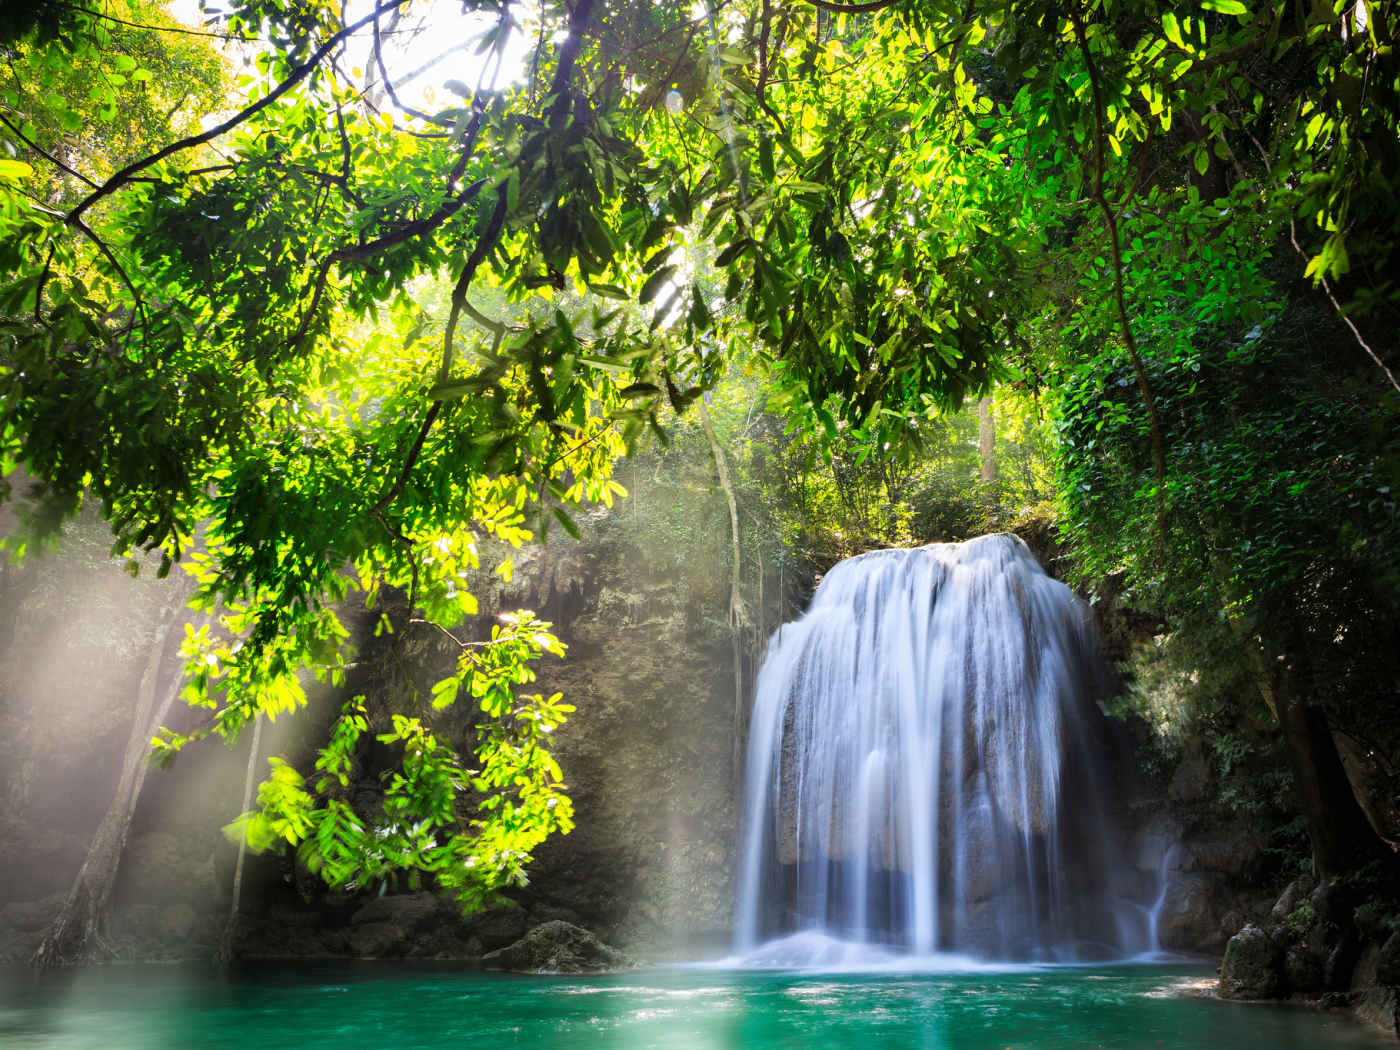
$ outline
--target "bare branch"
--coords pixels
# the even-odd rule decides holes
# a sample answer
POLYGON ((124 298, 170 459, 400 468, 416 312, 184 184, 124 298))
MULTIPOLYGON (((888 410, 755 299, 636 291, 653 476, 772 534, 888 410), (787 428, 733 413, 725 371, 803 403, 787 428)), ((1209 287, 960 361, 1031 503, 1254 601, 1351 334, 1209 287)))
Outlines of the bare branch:
POLYGON ((46 158, 52 164, 67 174, 80 180, 95 189, 97 184, 53 156, 26 137, 20 129, 15 127, 7 118, 0 116, 0 121, 30 149, 46 158))
POLYGON ((401 102, 395 90, 395 84, 390 80, 383 57, 378 18, 374 19, 374 34, 373 51, 380 74, 380 78, 391 101, 395 107, 412 116, 434 125, 442 127, 453 127, 452 121, 426 114, 401 102))
MULTIPOLYGON (((1385 374, 1395 389, 1400 393, 1400 385, 1395 376, 1382 360, 1363 338, 1358 328, 1351 319, 1343 310, 1326 277, 1319 275, 1321 285, 1338 314, 1348 327, 1358 343, 1385 374)), ((1290 220, 1291 241, 1295 249, 1306 262, 1309 258, 1306 252, 1300 246, 1296 236, 1296 223, 1290 220)))

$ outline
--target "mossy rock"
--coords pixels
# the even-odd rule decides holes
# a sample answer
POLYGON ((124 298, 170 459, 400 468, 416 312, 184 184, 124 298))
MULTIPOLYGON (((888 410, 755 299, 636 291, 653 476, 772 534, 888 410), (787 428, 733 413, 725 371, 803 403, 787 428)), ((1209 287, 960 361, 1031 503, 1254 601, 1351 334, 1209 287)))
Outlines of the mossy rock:
POLYGON ((1259 928, 1251 924, 1246 926, 1228 942, 1222 966, 1217 994, 1219 998, 1230 1000, 1256 1000, 1273 998, 1280 989, 1283 952, 1278 944, 1259 928))
POLYGON ((556 920, 534 927, 515 943, 484 955, 486 969, 525 973, 552 974, 600 973, 636 969, 648 964, 643 961, 604 944, 588 931, 562 920, 556 920))

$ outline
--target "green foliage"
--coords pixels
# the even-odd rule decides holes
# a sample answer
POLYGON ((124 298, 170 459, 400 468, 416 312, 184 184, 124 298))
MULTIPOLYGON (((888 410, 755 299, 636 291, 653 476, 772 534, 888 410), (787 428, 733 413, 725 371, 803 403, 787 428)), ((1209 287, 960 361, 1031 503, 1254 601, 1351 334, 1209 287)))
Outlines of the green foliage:
MULTIPOLYGON (((1012 517, 1046 498, 1043 434, 1028 394, 1048 388, 1057 407, 1065 511, 1093 574, 1131 573, 1138 593, 1178 600, 1187 574, 1164 567, 1157 539, 1190 511, 1205 523, 1174 555, 1216 565, 1207 602, 1233 629, 1261 593, 1275 606, 1319 581, 1306 556, 1332 540, 1298 541, 1298 508, 1307 521, 1352 529, 1348 570, 1394 564, 1380 450, 1391 434, 1343 451, 1368 396, 1332 408, 1292 387, 1271 390, 1272 414, 1239 404, 1234 372, 1274 368, 1275 318, 1289 301, 1271 254, 1295 240, 1311 278, 1344 281, 1353 315, 1378 326, 1397 293, 1387 278, 1398 213, 1395 4, 1249 8, 1232 0, 1164 9, 1154 1, 897 6, 832 18, 805 3, 544 3, 528 26, 507 5, 471 0, 462 10, 492 20, 483 54, 502 56, 513 32, 536 42, 526 77, 507 85, 443 85, 452 98, 416 111, 373 87, 342 54, 369 41, 383 72, 383 29, 429 7, 393 1, 348 23, 334 4, 237 0, 214 25, 265 43, 227 100, 228 119, 200 134, 158 107, 182 61, 205 89, 219 65, 80 9, 5 22, 14 80, 2 100, 16 159, 0 160, 0 452, 36 478, 26 540, 40 543, 89 501, 113 524, 115 553, 158 551, 163 575, 178 561, 193 569, 199 607, 220 618, 184 645, 192 702, 209 721, 157 747, 171 756, 187 738, 270 718, 304 703, 298 671, 342 681, 347 635, 333 609, 351 593, 407 595, 408 618, 452 629, 475 609, 460 567, 476 564, 475 536, 517 543, 624 493, 612 467, 743 365, 765 383, 772 478, 755 471, 750 492, 800 491, 800 518, 755 513, 754 548, 785 550, 803 530, 913 539, 990 522, 991 498, 956 507, 946 478, 966 476, 966 423, 943 417, 999 383, 1024 419, 997 511, 1012 517), (95 113, 103 158, 77 175, 33 137, 55 145, 95 113), (1332 485, 1315 448, 1337 449, 1345 483, 1332 485)), ((391 737, 405 749, 394 850, 380 853, 362 813, 320 801, 284 769, 269 783, 282 837, 311 836, 332 878, 369 879, 396 867, 440 872, 438 833, 465 777, 427 721, 406 715, 391 737)), ((556 724, 563 706, 517 707, 527 650, 499 639, 437 694, 489 697, 481 754, 525 748, 477 837, 460 842, 511 859, 562 818, 541 810, 558 775, 522 724, 556 724)), ((1358 621, 1315 615, 1319 632, 1358 621)))
POLYGON ((1283 924, 1288 931, 1300 938, 1307 938, 1318 923, 1318 915, 1311 902, 1305 902, 1286 917, 1283 924))
POLYGON ((432 707, 438 712, 453 704, 464 686, 487 717, 476 726, 478 769, 462 769, 456 752, 420 719, 393 714, 391 732, 376 735, 378 742, 395 746, 402 753, 399 768, 387 773, 381 812, 366 821, 345 800, 363 736, 371 730, 362 696, 347 702, 315 764, 321 776, 310 792, 305 778, 281 759, 271 758, 271 777, 259 788, 259 808, 225 829, 233 838, 246 834, 250 847, 259 851, 287 844, 295 846, 302 861, 334 888, 352 890, 374 886, 403 871, 415 888, 421 875, 431 874, 439 886, 452 892, 466 911, 488 903, 499 888, 525 885, 529 852, 555 830, 567 833, 573 826, 571 801, 562 792, 562 773, 547 748, 548 737, 574 708, 560 702, 561 695, 518 697, 512 687, 535 680, 528 663, 547 651, 562 657, 565 647, 530 613, 520 613, 492 629, 491 641, 462 647, 457 674, 434 685, 432 707), (466 820, 462 811, 471 806, 486 819, 466 820), (460 824, 476 830, 455 831, 460 824))
POLYGON ((70 206, 113 171, 176 138, 199 132, 199 116, 223 105, 230 84, 226 60, 206 39, 167 32, 179 27, 159 3, 131 2, 119 6, 122 19, 85 19, 82 13, 57 4, 69 27, 62 37, 16 44, 0 77, 0 134, 15 164, 24 164, 32 170, 9 172, 26 179, 29 192, 50 207, 70 206))

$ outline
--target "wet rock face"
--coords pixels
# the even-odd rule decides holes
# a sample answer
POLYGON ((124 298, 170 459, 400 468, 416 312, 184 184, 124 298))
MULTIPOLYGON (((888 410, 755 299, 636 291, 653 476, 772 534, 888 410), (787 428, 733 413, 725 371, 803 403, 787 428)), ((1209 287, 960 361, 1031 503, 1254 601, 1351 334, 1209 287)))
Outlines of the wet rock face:
POLYGON ((484 956, 487 969, 526 973, 554 974, 600 973, 644 967, 645 962, 602 943, 589 931, 561 920, 555 920, 536 927, 512 945, 484 956))
POLYGON ((1376 979, 1379 983, 1387 985, 1400 985, 1400 931, 1390 935, 1381 947, 1376 959, 1375 968, 1376 979))
POLYGON ((352 926, 380 923, 389 923, 409 932, 413 932, 429 924, 438 914, 440 905, 438 900, 426 894, 419 896, 396 895, 377 898, 356 912, 351 919, 352 926))
POLYGON ((1171 872, 1158 921, 1159 940, 1165 948, 1192 951, 1218 951, 1228 937, 1222 932, 1221 924, 1229 908, 1228 895, 1219 878, 1208 874, 1171 872))
POLYGON ((1219 998, 1231 1000, 1252 1000, 1273 998, 1280 990, 1283 965, 1283 953, 1278 944, 1257 926, 1248 925, 1228 942, 1222 966, 1217 994, 1219 998))

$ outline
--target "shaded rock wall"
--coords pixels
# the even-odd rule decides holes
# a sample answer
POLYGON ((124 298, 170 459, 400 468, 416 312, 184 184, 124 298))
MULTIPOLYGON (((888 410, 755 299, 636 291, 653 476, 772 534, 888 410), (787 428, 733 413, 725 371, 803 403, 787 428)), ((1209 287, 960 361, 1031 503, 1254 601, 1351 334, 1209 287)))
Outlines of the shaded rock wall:
MULTIPOLYGON (((578 710, 558 733, 557 754, 577 810, 577 829, 538 848, 529 885, 511 893, 499 909, 467 918, 401 884, 382 887, 391 912, 366 919, 371 894, 355 899, 331 895, 289 857, 268 855, 247 862, 239 950, 248 955, 476 957, 517 940, 530 927, 556 919, 585 926, 604 941, 656 958, 723 951, 732 927, 736 838, 731 647, 725 625, 727 516, 670 506, 651 490, 633 503, 589 515, 580 542, 559 534, 519 552, 487 542, 471 585, 480 613, 458 636, 485 639, 499 612, 528 607, 549 621, 569 648, 567 660, 543 659, 536 690, 562 693, 578 710), (508 584, 494 570, 508 556, 516 567, 508 584)), ((172 584, 128 577, 106 559, 102 527, 80 524, 64 558, 0 570, 0 904, 47 904, 70 884, 113 791, 154 620, 172 584)), ((248 756, 248 736, 228 747, 216 739, 193 745, 172 770, 148 775, 114 892, 113 951, 123 958, 208 957, 227 913, 235 850, 219 829, 238 814, 248 756)), ((1164 944, 1209 953, 1273 903, 1260 884, 1259 838, 1208 801, 1209 762, 1181 766, 1167 791, 1125 767, 1121 784, 1125 845, 1146 885, 1166 879, 1161 930, 1164 944)), ((379 730, 393 713, 420 713, 410 681, 423 690, 448 673, 456 647, 428 627, 409 627, 399 643, 405 671, 383 657, 389 638, 373 634, 376 615, 349 606, 341 612, 359 648, 361 669, 342 691, 312 686, 308 711, 264 728, 262 754, 280 754, 305 771, 345 698, 365 694, 379 730)), ((361 755, 351 802, 368 815, 380 799, 378 776, 395 757, 376 743, 361 755)), ((1112 604, 1099 610, 1111 657, 1144 629, 1112 604)), ((0 955, 25 955, 37 935, 0 914, 0 955)), ((819 579, 809 570, 787 571, 784 604, 794 616, 819 579)), ((463 704, 438 718, 439 728, 465 748, 472 738, 473 713, 463 704)), ((769 631, 778 623, 777 579, 767 579, 764 618, 769 631)), ((164 662, 161 688, 179 671, 173 645, 164 662)), ((746 687, 752 684, 756 648, 748 643, 743 660, 746 687)), ((202 716, 178 707, 170 722, 184 729, 202 716)), ((405 611, 391 600, 384 609, 400 625, 405 611)), ((1058 550, 1036 550, 1054 572, 1058 550)))
MULTIPOLYGON (((714 572, 703 543, 692 545, 685 573, 667 550, 649 555, 630 543, 616 513, 600 509, 585 524, 583 543, 561 535, 519 551, 487 542, 473 587, 480 614, 456 632, 464 639, 486 638, 499 613, 527 607, 551 622, 569 648, 568 659, 544 658, 535 690, 563 693, 578 710, 557 734, 557 754, 576 808, 577 829, 540 847, 529 883, 501 908, 464 922, 446 907, 432 923, 354 923, 360 903, 336 898, 288 856, 251 857, 245 870, 242 949, 252 955, 480 954, 516 940, 531 925, 557 918, 586 925, 605 940, 659 954, 720 950, 729 940, 734 860, 733 681, 729 637, 709 612, 714 572), (494 570, 508 555, 516 565, 508 584, 494 570)), ((112 795, 158 608, 171 585, 130 578, 87 549, 0 575, 0 904, 34 904, 67 890, 112 795)), ((230 747, 214 739, 193 745, 171 771, 148 774, 114 892, 113 944, 119 958, 170 958, 210 954, 228 907, 235 849, 220 832, 240 807, 250 734, 230 747)), ((360 649, 361 673, 341 691, 310 684, 308 710, 264 728, 262 756, 280 754, 306 771, 345 698, 365 694, 377 729, 387 729, 391 713, 422 713, 409 680, 424 690, 451 668, 456 647, 428 627, 408 627, 398 648, 408 675, 383 655, 390 639, 374 635, 375 616, 351 605, 340 611, 360 649)), ((362 754, 351 800, 363 813, 372 813, 380 796, 378 775, 395 757, 373 742, 362 754)), ((470 747, 474 717, 469 700, 436 719, 460 747, 470 747)), ((26 955, 33 932, 0 919, 0 955, 26 955)), ((160 691, 178 671, 175 645, 169 646, 160 691)), ((203 715, 177 707, 170 722, 183 729, 203 715)), ((402 604, 385 609, 395 624, 404 623, 402 604)), ((401 897, 407 885, 387 885, 386 894, 401 897)))

